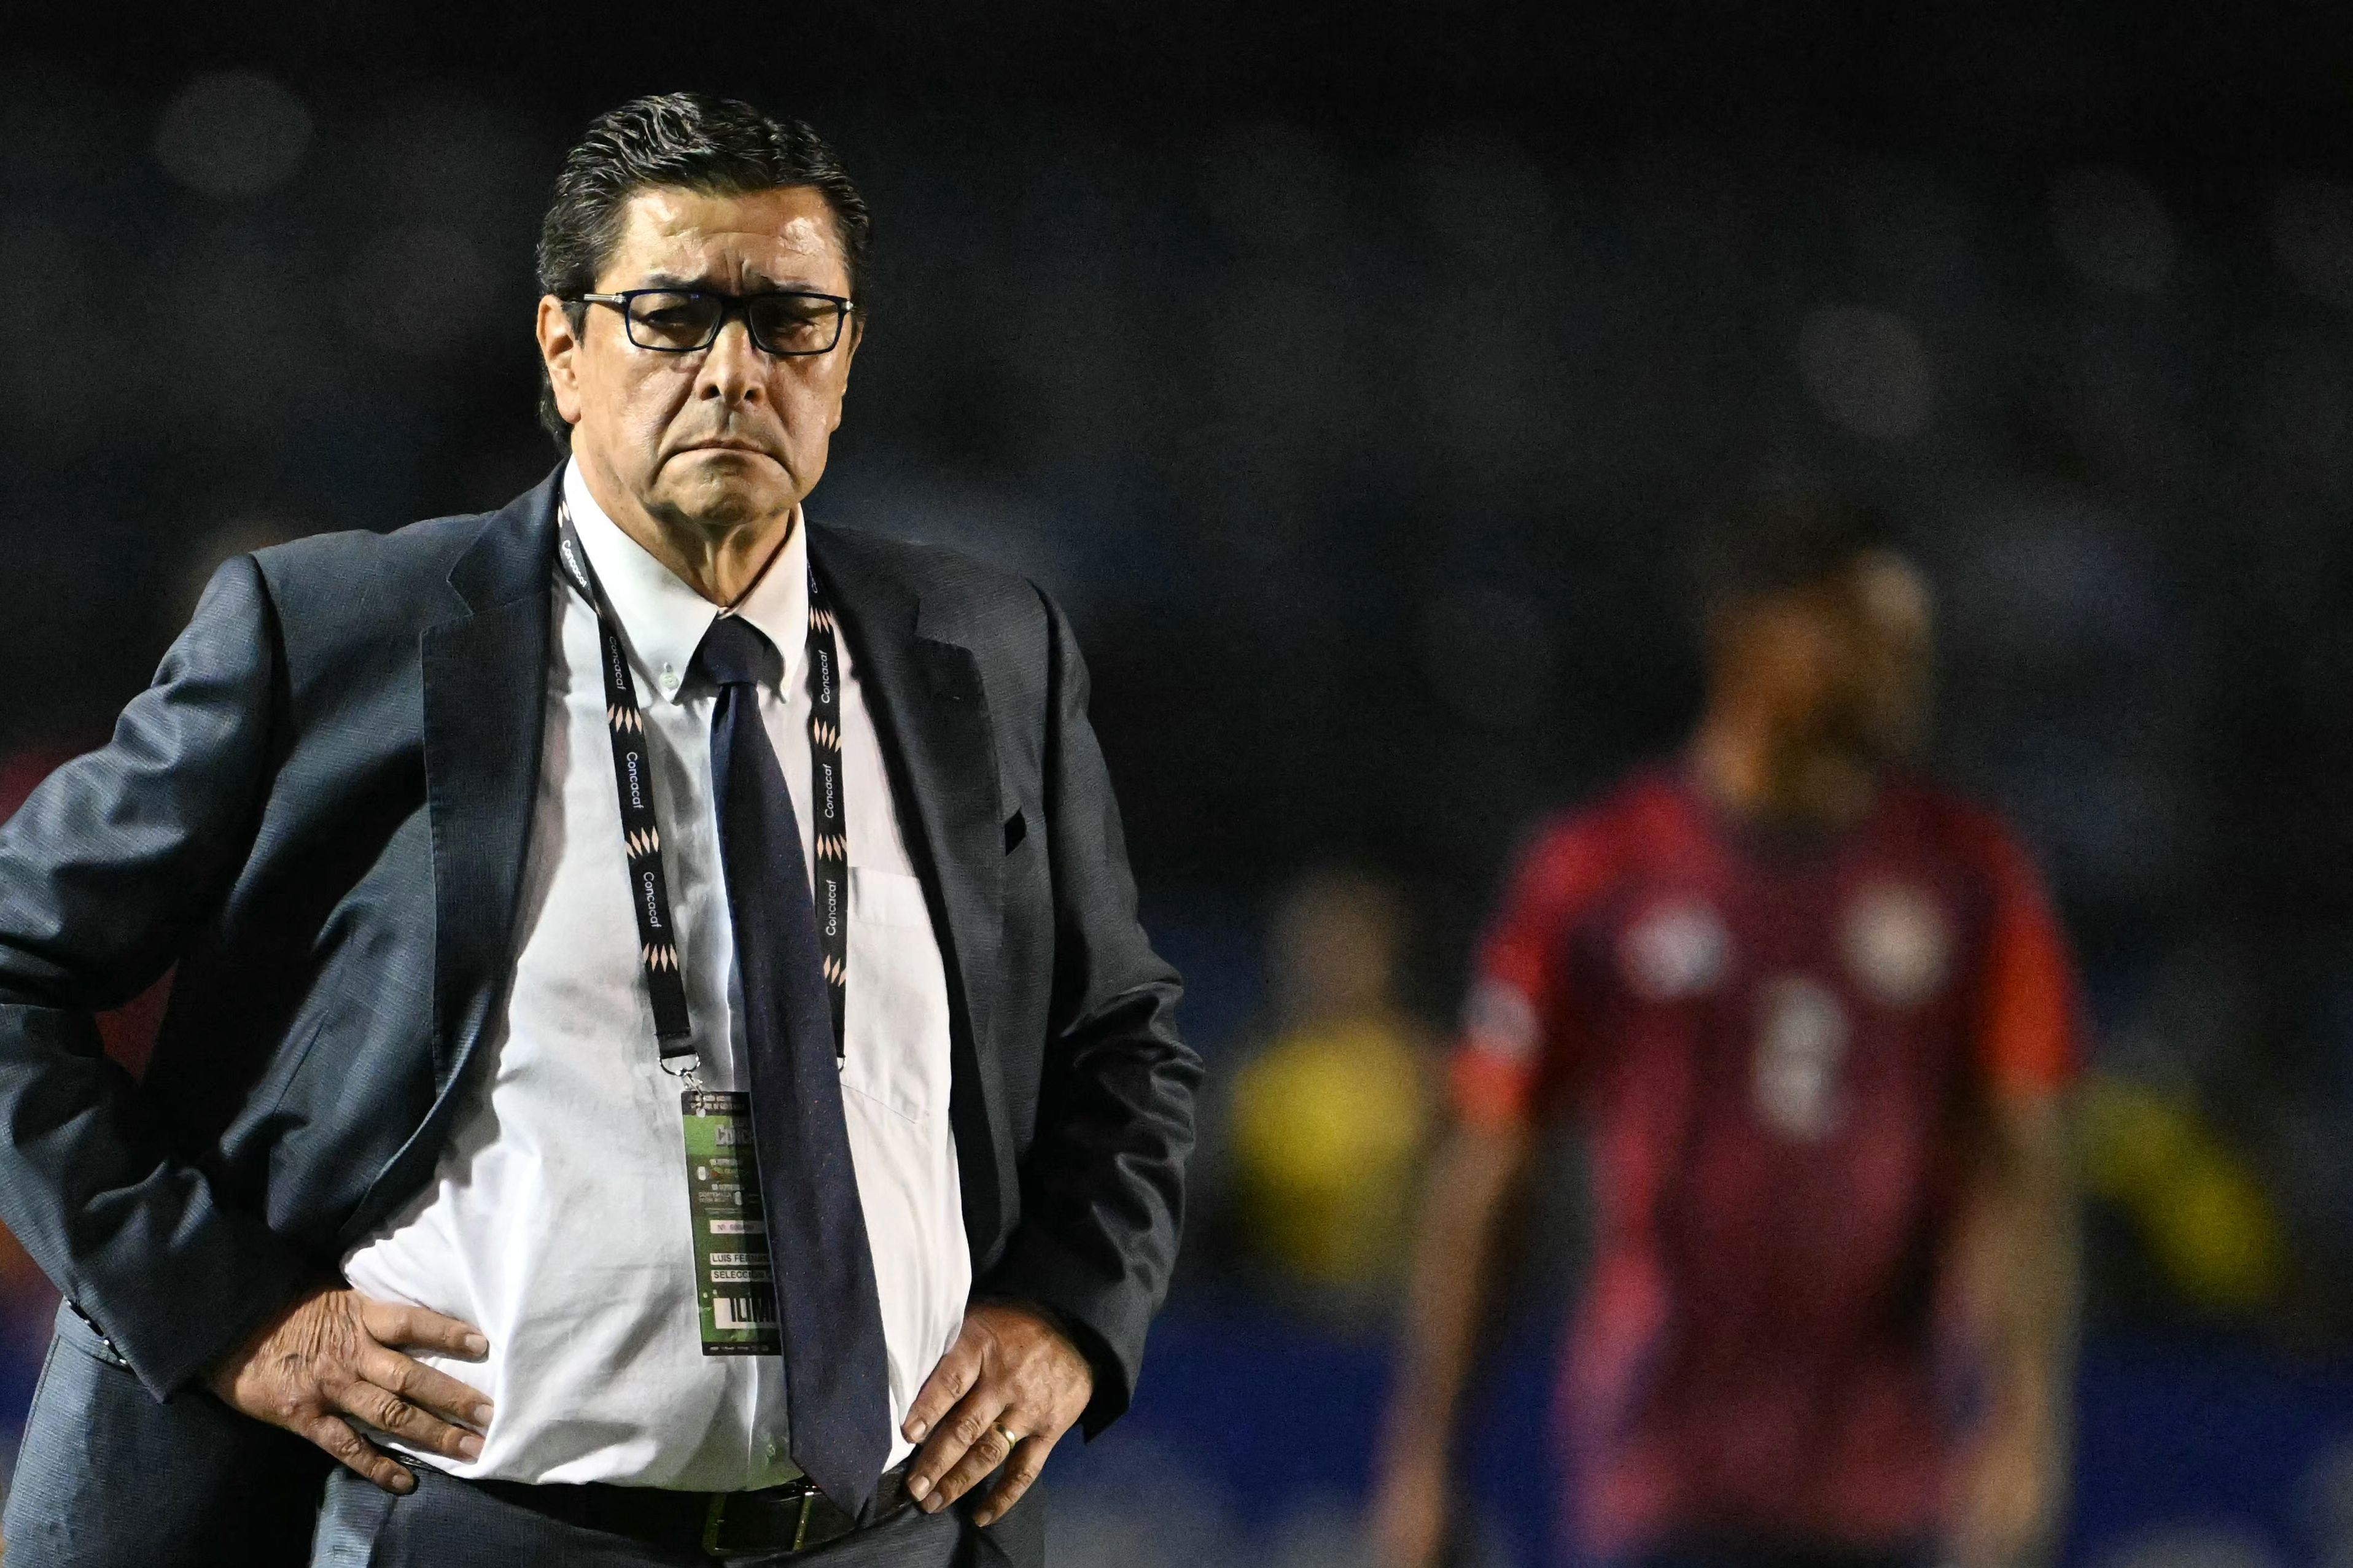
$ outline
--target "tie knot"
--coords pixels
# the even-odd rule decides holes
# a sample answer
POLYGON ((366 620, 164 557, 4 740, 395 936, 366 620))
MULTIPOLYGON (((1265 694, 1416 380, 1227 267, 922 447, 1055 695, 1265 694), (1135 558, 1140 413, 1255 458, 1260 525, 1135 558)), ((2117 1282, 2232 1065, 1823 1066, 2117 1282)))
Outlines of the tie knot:
POLYGON ((739 616, 729 615, 713 619, 693 656, 692 669, 720 687, 755 683, 776 676, 778 660, 775 647, 761 632, 739 616))

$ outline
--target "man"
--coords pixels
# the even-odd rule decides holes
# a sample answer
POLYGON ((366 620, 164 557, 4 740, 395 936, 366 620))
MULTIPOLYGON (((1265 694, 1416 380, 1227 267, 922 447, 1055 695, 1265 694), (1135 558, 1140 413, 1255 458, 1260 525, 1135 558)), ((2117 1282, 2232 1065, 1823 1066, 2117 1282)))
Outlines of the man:
POLYGON ((1124 1408, 1176 1241, 1198 1063, 1175 1033, 1176 977, 1146 944, 1069 626, 1033 585, 955 556, 810 523, 800 505, 821 476, 863 324, 869 213, 825 142, 742 103, 681 95, 637 100, 599 119, 566 159, 540 241, 545 412, 569 458, 546 482, 496 513, 296 542, 231 561, 109 747, 60 771, 0 835, 0 1215, 68 1296, 5 1518, 9 1566, 276 1562, 527 1564, 1039 1563, 1043 1519, 1018 1501, 1069 1426, 1098 1430, 1124 1408), (147 1079, 136 1088, 101 1060, 90 1016, 178 961, 172 1006, 147 1079))
POLYGON ((2074 994, 2061 935, 2026 858, 1994 820, 1908 773, 1929 681, 1929 602, 1923 581, 1862 514, 1792 496, 1738 512, 1714 552, 1705 710, 1688 752, 1537 835, 1483 945, 1455 1072, 1458 1127, 1433 1175, 1398 1386, 1388 1419, 1374 1524, 1388 1563, 1418 1568, 1439 1560, 1451 1486, 1449 1455, 1501 1245, 1542 1128, 1575 1117, 1592 1137, 1598 1250, 1558 1394, 1578 1557, 1654 1565, 1894 1567, 1943 1551, 1984 1568, 2026 1562, 2050 1543, 2068 1453, 2066 1408, 2075 1265, 2058 1100, 2076 1058, 2074 994))

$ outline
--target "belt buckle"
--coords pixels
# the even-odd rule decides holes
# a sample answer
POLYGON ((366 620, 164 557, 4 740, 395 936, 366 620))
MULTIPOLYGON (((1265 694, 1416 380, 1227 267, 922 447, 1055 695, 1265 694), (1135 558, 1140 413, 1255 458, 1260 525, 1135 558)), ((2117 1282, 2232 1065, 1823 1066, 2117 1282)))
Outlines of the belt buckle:
MULTIPOLYGON (((740 1553, 723 1541, 723 1525, 729 1499, 736 1494, 715 1491, 709 1497, 702 1538, 702 1550, 706 1556, 718 1559, 740 1553)), ((818 1491, 814 1485, 806 1485, 798 1499, 797 1515, 790 1545, 780 1548, 770 1546, 750 1549, 764 1552, 782 1551, 795 1554, 803 1550, 818 1491)))

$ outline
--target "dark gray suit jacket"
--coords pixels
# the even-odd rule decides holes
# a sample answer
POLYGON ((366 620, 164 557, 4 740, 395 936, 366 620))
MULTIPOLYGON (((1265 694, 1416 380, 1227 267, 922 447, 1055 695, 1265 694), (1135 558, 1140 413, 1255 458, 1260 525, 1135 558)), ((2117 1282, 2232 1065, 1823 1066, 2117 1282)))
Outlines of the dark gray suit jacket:
MULTIPOLYGON (((306 1535, 322 1463, 306 1444, 227 1412, 194 1380, 426 1184, 502 1006, 542 741, 552 602, 554 478, 497 512, 308 540, 230 561, 108 746, 59 770, 0 833, 0 1216, 88 1322, 62 1316, 5 1521, 9 1563, 267 1563, 306 1535), (136 1086, 101 1054, 92 1016, 139 993, 176 963, 172 1002, 145 1080, 136 1086), (132 1534, 95 1520, 128 1509, 132 1534)), ((1064 618, 1032 584, 946 552, 816 525, 810 548, 868 686, 908 835, 948 964, 962 1201, 978 1291, 1041 1303, 1070 1324, 1098 1371, 1091 1434, 1124 1409, 1176 1252, 1198 1062, 1176 1033, 1176 978, 1139 928, 1115 804, 1086 714, 1087 675, 1064 618)))

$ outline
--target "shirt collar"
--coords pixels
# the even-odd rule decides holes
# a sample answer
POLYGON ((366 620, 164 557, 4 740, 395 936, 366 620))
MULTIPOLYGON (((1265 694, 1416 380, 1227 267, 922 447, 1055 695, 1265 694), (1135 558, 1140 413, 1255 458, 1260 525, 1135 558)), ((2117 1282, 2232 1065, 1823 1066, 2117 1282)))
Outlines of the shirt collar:
MULTIPOLYGON (((610 520, 589 491, 576 462, 570 462, 563 478, 564 494, 580 541, 621 632, 642 689, 670 700, 682 700, 693 654, 720 609, 669 570, 610 520)), ((733 611, 768 638, 783 658, 780 694, 790 690, 805 655, 808 616, 807 550, 805 519, 797 506, 786 542, 733 611)))

